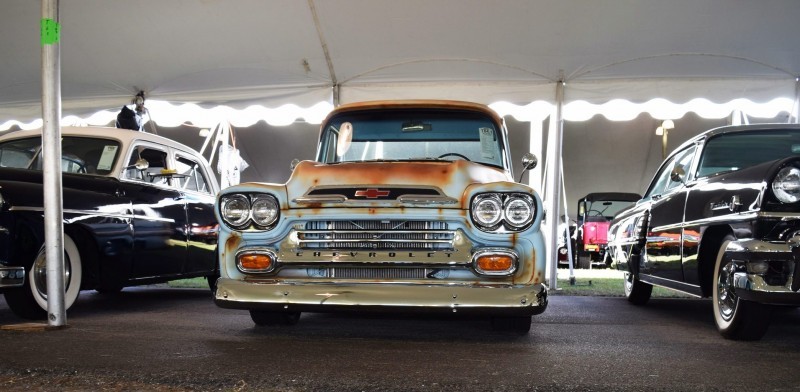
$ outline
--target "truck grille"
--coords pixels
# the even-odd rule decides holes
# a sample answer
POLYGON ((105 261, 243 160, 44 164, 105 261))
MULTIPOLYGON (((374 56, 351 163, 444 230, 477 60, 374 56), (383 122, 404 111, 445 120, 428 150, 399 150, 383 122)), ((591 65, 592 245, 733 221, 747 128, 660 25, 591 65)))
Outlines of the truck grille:
POLYGON ((340 279, 380 279, 384 280, 389 279, 422 279, 426 278, 426 270, 422 268, 387 268, 375 269, 353 268, 331 268, 328 273, 330 277, 340 279))
POLYGON ((411 221, 364 220, 360 221, 312 221, 306 223, 305 230, 297 231, 300 249, 357 250, 361 249, 388 250, 427 250, 444 251, 453 249, 454 231, 448 230, 447 222, 433 221, 411 221))

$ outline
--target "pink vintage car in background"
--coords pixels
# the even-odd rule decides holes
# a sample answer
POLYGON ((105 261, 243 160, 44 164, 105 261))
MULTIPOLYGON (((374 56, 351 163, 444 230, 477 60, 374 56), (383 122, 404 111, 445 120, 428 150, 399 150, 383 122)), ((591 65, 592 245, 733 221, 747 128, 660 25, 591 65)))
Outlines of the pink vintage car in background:
POLYGON ((610 192, 612 193, 590 193, 578 201, 575 232, 573 236, 573 244, 574 266, 579 268, 606 267, 610 265, 611 260, 606 253, 608 241, 607 236, 610 222, 618 212, 642 198, 639 194, 631 193, 610 192))

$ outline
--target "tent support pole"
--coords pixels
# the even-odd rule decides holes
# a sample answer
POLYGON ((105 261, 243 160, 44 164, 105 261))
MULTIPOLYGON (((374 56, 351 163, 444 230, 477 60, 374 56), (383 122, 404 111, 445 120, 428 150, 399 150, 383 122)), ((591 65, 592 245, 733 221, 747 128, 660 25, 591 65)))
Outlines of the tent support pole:
MULTIPOLYGON (((529 151, 535 155, 538 159, 543 160, 543 121, 538 121, 535 119, 530 122, 529 147, 529 151)), ((542 175, 543 171, 541 166, 537 165, 536 167, 528 171, 528 184, 535 189, 540 188, 542 181, 542 175)), ((544 196, 540 192, 540 196, 544 196)))
POLYGON ((546 188, 549 193, 546 197, 545 205, 547 230, 547 250, 549 270, 549 284, 551 289, 557 290, 557 257, 558 223, 560 219, 560 200, 561 162, 563 127, 563 118, 564 84, 563 71, 561 76, 556 85, 556 97, 555 118, 551 118, 548 134, 548 161, 547 184, 546 188))
POLYGON ((794 124, 800 124, 800 77, 796 77, 795 82, 795 96, 793 108, 793 112, 791 117, 794 117, 794 124))
POLYGON ((43 146, 44 226, 46 261, 47 309, 48 325, 52 327, 62 327, 66 325, 64 266, 63 207, 61 164, 61 135, 60 124, 61 112, 59 18, 59 0, 42 0, 41 40, 42 48, 42 101, 43 129, 42 142, 43 146))

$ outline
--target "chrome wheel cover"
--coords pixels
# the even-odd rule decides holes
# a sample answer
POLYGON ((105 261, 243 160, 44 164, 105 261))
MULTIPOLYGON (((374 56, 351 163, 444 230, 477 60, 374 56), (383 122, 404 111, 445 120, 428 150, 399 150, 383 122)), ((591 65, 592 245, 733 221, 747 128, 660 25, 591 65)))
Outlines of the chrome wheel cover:
POLYGON ((629 272, 624 272, 624 291, 627 297, 632 291, 633 283, 633 276, 634 275, 629 272))
MULTIPOLYGON (((31 269, 34 284, 37 291, 42 298, 47 298, 47 265, 46 258, 43 254, 42 258, 38 256, 31 269)), ((64 258, 64 269, 65 275, 64 279, 65 291, 69 288, 71 272, 71 264, 68 256, 65 251, 64 258)))
POLYGON ((734 268, 733 263, 729 262, 719 271, 717 283, 717 302, 720 316, 726 321, 730 321, 735 313, 738 298, 734 292, 732 283, 734 268))

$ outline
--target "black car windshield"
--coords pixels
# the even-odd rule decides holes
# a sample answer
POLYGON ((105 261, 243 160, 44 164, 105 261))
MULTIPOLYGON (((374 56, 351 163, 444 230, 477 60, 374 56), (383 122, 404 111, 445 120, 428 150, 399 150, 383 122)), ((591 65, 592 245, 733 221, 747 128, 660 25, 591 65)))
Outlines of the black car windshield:
MULTIPOLYGON (((62 137, 62 158, 61 167, 63 172, 104 175, 110 175, 120 151, 119 142, 107 139, 83 137, 62 137)), ((41 170, 43 163, 41 151, 41 137, 28 138, 11 140, 0 144, 0 167, 6 167, 41 170)))
POLYGON ((726 172, 736 171, 770 161, 791 156, 800 156, 800 130, 794 129, 777 129, 769 130, 738 132, 719 135, 711 138, 706 142, 701 159, 698 166, 697 177, 704 177, 726 172))
POLYGON ((503 168, 505 160, 502 135, 490 117, 479 113, 449 110, 401 110, 369 111, 343 114, 332 118, 323 129, 318 161, 326 163, 368 161, 373 160, 415 160, 438 159, 448 160, 463 159, 503 168))

